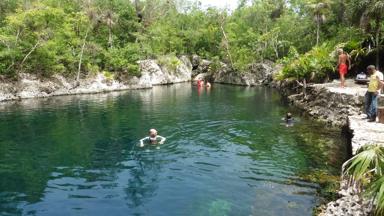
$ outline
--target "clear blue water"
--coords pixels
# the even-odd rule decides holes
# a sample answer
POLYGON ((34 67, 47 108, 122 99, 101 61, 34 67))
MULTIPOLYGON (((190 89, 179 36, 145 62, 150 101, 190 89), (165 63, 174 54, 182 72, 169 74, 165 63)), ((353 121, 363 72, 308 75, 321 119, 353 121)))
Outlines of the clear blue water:
POLYGON ((169 86, 160 86, 153 89, 94 95, 58 97, 0 104, 0 215, 181 215, 312 215, 312 210, 321 198, 317 194, 318 185, 299 179, 300 174, 313 172, 318 169, 337 170, 346 154, 339 132, 328 129, 323 125, 298 117, 295 127, 287 128, 282 124, 281 119, 287 111, 293 111, 297 117, 301 114, 284 105, 278 93, 266 88, 251 88, 216 85, 209 91, 199 91, 188 83, 169 86), (138 140, 147 135, 148 128, 157 128, 160 135, 167 137, 167 142, 160 146, 136 147, 138 140))

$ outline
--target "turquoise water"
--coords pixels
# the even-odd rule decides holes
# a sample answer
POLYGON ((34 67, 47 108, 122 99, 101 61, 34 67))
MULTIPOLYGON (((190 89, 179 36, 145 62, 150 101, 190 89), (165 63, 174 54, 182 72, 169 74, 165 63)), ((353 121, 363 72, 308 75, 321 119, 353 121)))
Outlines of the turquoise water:
POLYGON ((298 176, 311 173, 317 169, 337 170, 344 157, 345 151, 340 133, 303 118, 298 118, 295 127, 287 128, 281 124, 281 119, 288 110, 298 113, 284 105, 279 95, 272 90, 264 88, 251 88, 216 85, 209 91, 200 91, 188 84, 156 87, 152 90, 141 90, 95 95, 60 97, 0 104, 0 215, 213 215, 312 215, 312 209, 321 199, 316 192, 319 187, 317 184, 301 180, 298 176), (160 135, 167 137, 167 142, 160 146, 135 147, 139 139, 147 135, 147 129, 158 128, 160 135))

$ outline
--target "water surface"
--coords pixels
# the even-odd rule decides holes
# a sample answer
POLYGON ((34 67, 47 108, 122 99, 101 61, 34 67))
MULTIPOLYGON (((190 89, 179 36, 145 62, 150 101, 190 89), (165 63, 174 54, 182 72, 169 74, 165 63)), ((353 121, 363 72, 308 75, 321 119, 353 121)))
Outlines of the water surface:
POLYGON ((286 106, 275 91, 264 88, 251 88, 216 85, 209 91, 196 89, 188 83, 169 86, 160 86, 153 89, 94 95, 61 97, 0 104, 0 215, 192 215, 312 215, 312 210, 319 200, 317 193, 318 184, 301 180, 298 176, 320 169, 337 170, 344 156, 345 151, 339 133, 328 129, 323 125, 298 117, 299 113, 286 106), (152 146, 137 148, 138 140, 147 135, 148 128, 157 128, 160 135, 167 137, 167 142, 159 148, 152 146), (297 121, 295 127, 287 128, 282 124, 281 119, 287 111, 294 111, 297 121))

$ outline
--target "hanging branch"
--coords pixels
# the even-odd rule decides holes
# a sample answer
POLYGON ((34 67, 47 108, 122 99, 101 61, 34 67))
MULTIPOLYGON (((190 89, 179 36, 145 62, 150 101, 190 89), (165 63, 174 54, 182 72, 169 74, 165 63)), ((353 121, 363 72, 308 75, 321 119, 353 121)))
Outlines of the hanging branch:
POLYGON ((20 64, 20 70, 21 70, 23 65, 28 58, 36 49, 40 44, 41 40, 40 42, 40 38, 36 43, 31 49, 26 56, 25 56, 20 64))
POLYGON ((222 18, 222 22, 220 23, 220 27, 222 31, 223 37, 224 35, 225 44, 225 48, 231 64, 231 68, 234 69, 234 66, 231 54, 230 52, 229 41, 224 29, 223 25, 224 25, 225 18, 223 16, 222 18))
POLYGON ((81 69, 83 56, 84 50, 86 43, 86 42, 90 28, 88 28, 85 36, 83 40, 83 44, 81 49, 79 62, 78 66, 78 70, 76 80, 76 87, 80 85, 80 83, 79 82, 81 69))

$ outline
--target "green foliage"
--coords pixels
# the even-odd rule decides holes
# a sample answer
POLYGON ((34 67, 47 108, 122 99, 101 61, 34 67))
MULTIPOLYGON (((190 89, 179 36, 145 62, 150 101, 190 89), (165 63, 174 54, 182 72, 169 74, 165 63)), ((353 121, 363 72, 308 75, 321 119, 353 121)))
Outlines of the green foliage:
POLYGON ((351 176, 352 180, 354 180, 349 182, 358 182, 363 188, 367 188, 365 195, 374 200, 377 215, 382 215, 384 212, 384 178, 383 174, 384 168, 384 147, 377 145, 367 145, 369 146, 362 147, 356 155, 343 164, 343 174, 346 176, 351 176))
POLYGON ((219 57, 216 56, 212 58, 212 62, 209 67, 209 72, 213 74, 214 73, 218 72, 221 68, 222 67, 221 63, 222 64, 219 57))
MULTIPOLYGON (((137 61, 149 58, 160 58, 171 53, 175 56, 197 54, 204 58, 219 60, 231 65, 236 71, 246 71, 252 63, 266 59, 284 62, 285 67, 283 73, 278 77, 300 79, 309 77, 313 72, 319 80, 333 71, 335 60, 329 55, 336 44, 343 44, 346 51, 350 52, 355 63, 359 64, 368 53, 368 49, 362 45, 367 41, 372 45, 373 50, 377 50, 379 43, 383 43, 381 29, 383 23, 381 10, 383 7, 382 0, 359 1, 355 0, 340 1, 316 0, 285 1, 277 0, 242 2, 238 8, 230 13, 225 10, 214 8, 203 9, 197 1, 174 0, 176 1, 158 0, 144 1, 104 0, 80 1, 76 0, 2 0, 0 4, 0 75, 15 76, 21 72, 32 73, 48 76, 57 73, 72 77, 77 73, 80 57, 82 62, 80 69, 83 74, 91 74, 100 71, 107 70, 117 74, 140 75, 137 61), (298 56, 294 57, 289 52, 291 47, 295 48, 298 56), (318 39, 322 45, 315 47, 318 39)), ((175 62, 167 66, 175 67, 175 62)))
POLYGON ((113 73, 112 73, 108 71, 103 71, 103 74, 105 78, 109 81, 111 81, 115 78, 114 77, 113 73))
POLYGON ((318 47, 315 47, 307 53, 300 55, 297 52, 295 48, 291 47, 288 56, 281 61, 284 66, 281 72, 278 76, 279 79, 289 78, 302 79, 304 78, 309 79, 315 74, 315 78, 320 79, 325 78, 329 73, 334 71, 334 67, 336 63, 336 58, 333 56, 331 54, 334 49, 332 45, 324 44, 318 47))
POLYGON ((119 72, 123 72, 127 73, 131 75, 138 75, 139 71, 138 64, 137 66, 137 61, 138 61, 142 58, 140 49, 140 45, 136 43, 128 43, 124 47, 120 48, 114 47, 106 50, 105 53, 105 62, 104 62, 106 69, 107 67, 110 71, 119 72))
POLYGON ((181 61, 174 55, 170 54, 165 56, 161 56, 157 59, 157 63, 161 66, 166 68, 171 72, 172 72, 176 71, 177 67, 181 64, 181 61))

